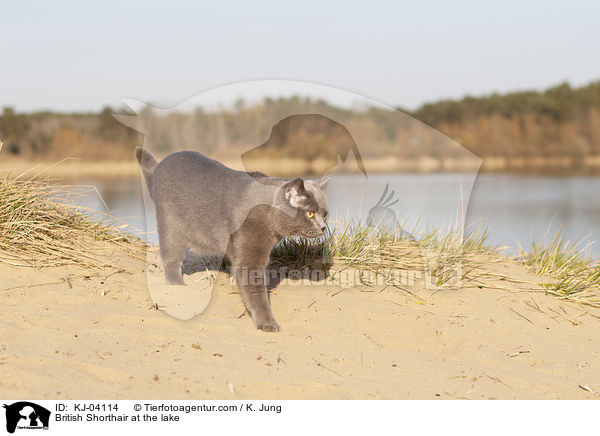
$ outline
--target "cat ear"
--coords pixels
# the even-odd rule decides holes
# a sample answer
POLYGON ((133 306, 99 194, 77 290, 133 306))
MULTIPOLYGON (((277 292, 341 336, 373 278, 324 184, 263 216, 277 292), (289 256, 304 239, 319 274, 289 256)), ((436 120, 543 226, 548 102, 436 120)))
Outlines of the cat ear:
POLYGON ((296 178, 291 181, 285 184, 284 187, 285 196, 290 205, 294 207, 300 207, 307 199, 306 190, 304 185, 304 181, 300 178, 296 178))

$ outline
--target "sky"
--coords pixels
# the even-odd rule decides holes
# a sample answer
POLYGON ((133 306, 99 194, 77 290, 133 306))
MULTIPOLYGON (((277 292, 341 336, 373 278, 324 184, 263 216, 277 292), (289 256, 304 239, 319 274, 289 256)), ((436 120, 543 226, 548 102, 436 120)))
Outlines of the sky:
POLYGON ((20 111, 44 110, 75 111, 97 110, 107 105, 115 107, 125 97, 163 106, 172 106, 204 91, 240 81, 274 79, 306 81, 336 87, 395 106, 413 109, 425 102, 523 89, 543 89, 566 80, 578 86, 600 78, 600 58, 597 54, 600 37, 600 2, 588 1, 504 1, 495 3, 455 0, 450 2, 318 1, 286 2, 282 1, 132 2, 106 0, 101 2, 55 1, 0 1, 0 106, 11 106, 20 111))

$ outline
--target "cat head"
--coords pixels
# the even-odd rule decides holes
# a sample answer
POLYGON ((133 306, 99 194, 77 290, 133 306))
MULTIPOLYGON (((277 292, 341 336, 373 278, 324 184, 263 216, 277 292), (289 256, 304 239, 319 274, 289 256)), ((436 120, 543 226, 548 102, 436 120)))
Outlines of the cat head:
POLYGON ((296 178, 283 184, 281 188, 281 197, 287 209, 292 208, 292 213, 287 214, 291 217, 281 224, 280 232, 282 236, 302 236, 312 238, 322 236, 327 227, 328 209, 328 204, 323 191, 328 179, 312 180, 306 181, 300 178, 296 178))

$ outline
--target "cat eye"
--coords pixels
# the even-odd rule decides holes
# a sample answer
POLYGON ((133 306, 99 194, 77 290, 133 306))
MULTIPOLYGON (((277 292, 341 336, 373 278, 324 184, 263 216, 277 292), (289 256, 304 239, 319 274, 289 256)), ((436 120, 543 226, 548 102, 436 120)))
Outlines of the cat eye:
POLYGON ((306 212, 306 216, 308 219, 312 219, 314 216, 315 215, 314 212, 308 211, 306 212))

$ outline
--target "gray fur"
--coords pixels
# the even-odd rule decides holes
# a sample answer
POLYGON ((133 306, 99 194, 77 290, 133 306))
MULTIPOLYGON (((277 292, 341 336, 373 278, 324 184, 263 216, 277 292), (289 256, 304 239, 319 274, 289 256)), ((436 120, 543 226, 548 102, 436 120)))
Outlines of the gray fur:
POLYGON ((147 184, 149 192, 156 205, 157 223, 161 258, 166 281, 170 284, 184 284, 182 276, 182 264, 189 249, 198 254, 210 254, 226 258, 231 264, 243 301, 257 328, 266 331, 278 331, 279 327, 272 314, 265 283, 265 270, 273 247, 283 236, 302 236, 311 238, 321 236, 326 227, 327 201, 322 191, 325 181, 304 181, 299 178, 291 180, 270 177, 258 172, 248 173, 231 169, 197 152, 184 151, 171 154, 158 163, 149 151, 137 147, 135 154, 147 184), (315 213, 312 218, 307 217, 307 212, 315 213))

